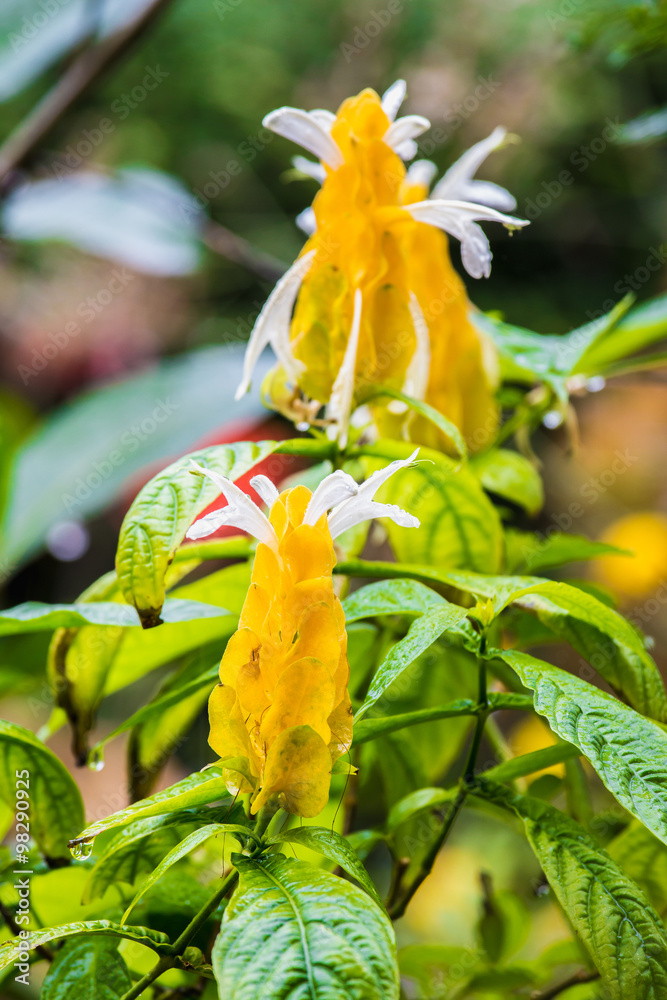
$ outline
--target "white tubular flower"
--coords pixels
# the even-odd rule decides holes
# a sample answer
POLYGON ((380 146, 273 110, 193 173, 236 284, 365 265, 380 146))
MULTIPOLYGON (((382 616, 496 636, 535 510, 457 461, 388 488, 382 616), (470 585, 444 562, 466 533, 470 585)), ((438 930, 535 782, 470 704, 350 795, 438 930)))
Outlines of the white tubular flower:
POLYGON ((295 169, 307 176, 322 184, 326 178, 326 171, 320 162, 309 161, 305 156, 297 155, 292 158, 292 163, 295 169))
MULTIPOLYGON (((376 517, 389 517, 397 524, 408 527, 419 527, 419 519, 394 505, 383 504, 373 499, 379 487, 398 470, 408 466, 415 460, 420 449, 416 449, 408 459, 395 461, 378 471, 360 485, 348 474, 341 470, 337 470, 325 477, 313 493, 304 513, 303 524, 314 525, 323 515, 328 513, 328 526, 333 540, 349 528, 376 517)), ((191 526, 185 536, 190 539, 199 539, 212 533, 224 525, 236 527, 268 545, 275 551, 278 543, 276 534, 269 520, 252 499, 230 480, 213 471, 204 468, 192 461, 193 472, 209 477, 216 484, 227 501, 227 506, 202 517, 191 526)), ((249 481, 269 509, 282 494, 268 477, 259 474, 249 481)))
POLYGON ((405 209, 416 221, 426 223, 442 229, 460 241, 462 261, 469 274, 475 278, 490 277, 492 255, 488 239, 477 221, 491 221, 500 222, 510 230, 523 227, 529 224, 528 220, 524 220, 503 214, 485 206, 462 201, 434 199, 406 205, 405 209))
POLYGON ((263 121, 263 126, 274 132, 297 143, 332 169, 337 169, 343 162, 342 153, 330 134, 331 122, 336 119, 331 113, 318 110, 310 113, 297 108, 283 107, 268 114, 263 121))
POLYGON ((362 294, 358 288, 355 293, 353 321, 343 360, 332 389, 330 400, 327 406, 327 419, 332 420, 331 435, 337 439, 341 448, 346 447, 355 386, 355 374, 361 323, 362 303, 362 294))
POLYGON ((254 368, 264 348, 270 343, 289 376, 296 379, 299 366, 293 356, 290 343, 289 333, 292 310, 301 284, 312 263, 316 251, 312 250, 300 257, 296 261, 278 282, 257 318, 245 352, 242 379, 234 397, 239 400, 249 389, 254 368))
POLYGON ((410 292, 409 309, 413 323, 416 341, 415 349, 406 372, 404 387, 405 393, 420 401, 424 399, 428 385, 431 360, 431 350, 428 326, 415 294, 410 292))
POLYGON ((400 78, 386 90, 382 96, 381 101, 381 106, 387 117, 391 122, 395 121, 398 112, 405 98, 407 89, 406 81, 400 78))
POLYGON ((275 549, 278 543, 275 532, 267 517, 245 492, 229 479, 192 461, 192 471, 204 476, 213 481, 227 501, 227 506, 202 517, 191 526, 185 536, 190 539, 198 539, 208 536, 224 525, 238 528, 250 534, 257 539, 275 549))
POLYGON ((507 140, 507 130, 500 125, 485 139, 475 144, 460 157, 447 171, 435 186, 431 194, 433 199, 457 200, 479 204, 501 211, 513 211, 516 207, 516 199, 504 188, 492 182, 474 180, 474 175, 490 153, 504 146, 507 140))
POLYGON ((418 448, 407 459, 394 461, 384 468, 376 472, 367 480, 359 486, 356 495, 340 503, 330 514, 328 520, 330 532, 334 539, 347 530, 366 520, 370 520, 377 517, 388 517, 398 525, 405 527, 419 527, 420 523, 418 518, 395 505, 385 504, 374 500, 375 493, 395 472, 412 464, 418 455, 418 448))

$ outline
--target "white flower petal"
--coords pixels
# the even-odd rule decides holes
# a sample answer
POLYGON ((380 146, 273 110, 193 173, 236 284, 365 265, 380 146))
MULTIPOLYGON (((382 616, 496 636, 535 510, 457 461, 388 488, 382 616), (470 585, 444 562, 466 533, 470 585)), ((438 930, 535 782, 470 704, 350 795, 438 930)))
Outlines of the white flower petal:
POLYGON ((228 508, 226 507, 208 514, 196 521, 188 530, 185 537, 189 539, 196 540, 207 536, 215 532, 222 526, 228 524, 228 508))
POLYGON ((378 489, 399 469, 411 465, 420 450, 416 449, 407 459, 394 461, 383 469, 377 471, 367 480, 359 486, 357 494, 339 505, 329 516, 328 522, 332 538, 336 538, 346 530, 366 520, 381 516, 389 517, 396 523, 408 527, 419 526, 420 520, 397 506, 379 503, 373 499, 378 489))
POLYGON ((475 174, 488 155, 505 144, 507 131, 504 127, 497 127, 487 138, 477 143, 468 150, 453 164, 434 188, 432 194, 432 198, 473 202, 500 210, 511 211, 516 207, 516 199, 505 189, 491 182, 472 180, 475 174))
POLYGON ((250 484, 264 502, 269 509, 279 496, 279 491, 273 482, 267 477, 263 475, 256 475, 249 480, 250 484))
POLYGON ((253 370, 264 348, 271 343, 281 362, 292 379, 298 374, 290 346, 289 333, 292 309, 303 279, 309 269, 316 251, 312 250, 298 258, 276 285, 260 313, 256 321, 245 352, 242 379, 234 397, 239 400, 249 388, 253 370))
POLYGON ((431 124, 430 121, 422 116, 414 115, 408 115, 400 118, 393 122, 384 134, 383 139, 385 143, 395 150, 408 140, 414 139, 430 128, 431 124))
POLYGON ((332 389, 330 399, 326 409, 327 418, 333 421, 332 429, 336 436, 341 447, 346 447, 351 410, 355 384, 356 364, 361 322, 362 302, 361 290, 357 289, 355 293, 353 321, 344 357, 332 389))
POLYGON ((343 157, 341 151, 322 122, 305 111, 296 108, 284 107, 267 114, 263 121, 263 125, 277 134, 296 142, 334 170, 343 163, 343 157))
POLYGON ((336 470, 320 482, 313 494, 304 514, 303 524, 314 525, 325 512, 352 496, 356 495, 358 488, 356 481, 349 475, 341 470, 336 470))
POLYGON ((328 132, 329 132, 336 119, 336 115, 331 111, 324 109, 314 109, 307 113, 311 118, 328 132))
POLYGON ((428 159, 421 159, 411 164, 406 173, 405 183, 409 185, 420 185, 424 186, 428 189, 433 179, 437 172, 437 165, 428 159))
POLYGON ((300 172, 322 184, 326 178, 326 170, 319 162, 311 161, 305 157, 300 155, 296 155, 292 159, 293 166, 300 172))
POLYGON ((414 159, 419 151, 417 143, 412 139, 408 139, 398 145, 393 149, 402 160, 407 161, 414 159))
POLYGON ((436 226, 460 240, 462 260, 467 271, 474 277, 489 276, 492 257, 488 240, 483 231, 475 222, 480 221, 497 221, 511 229, 520 228, 529 224, 528 220, 523 220, 498 212, 494 209, 468 202, 430 199, 405 206, 405 211, 409 212, 415 220, 436 226))
POLYGON ((460 187, 472 179, 481 165, 492 152, 502 146, 508 131, 502 126, 497 126, 487 138, 475 144, 462 155, 447 171, 433 189, 433 198, 454 199, 461 198, 460 187))
POLYGON ((312 207, 308 205, 302 212, 298 214, 295 220, 298 227, 309 236, 315 232, 317 227, 315 214, 312 207))
MULTIPOLYGON (((226 524, 247 532, 260 541, 272 547, 277 546, 277 538, 274 530, 268 519, 248 495, 231 481, 213 470, 207 469, 191 460, 192 470, 207 477, 213 481, 227 501, 227 507, 212 513, 219 519, 217 525, 226 524)), ((193 533, 198 531, 198 521, 188 530, 187 537, 204 537, 193 533)), ((209 534, 216 528, 209 528, 204 534, 209 534)), ((210 525, 215 522, 211 518, 210 525)))
POLYGON ((399 79, 388 88, 382 96, 381 101, 382 109, 390 120, 394 121, 402 104, 405 99, 407 87, 405 80, 399 79))
POLYGON ((429 331, 427 324, 415 293, 411 292, 409 306, 414 328, 416 340, 415 350, 408 366, 404 386, 405 393, 418 400, 424 399, 428 385, 431 357, 431 351, 429 331))
POLYGON ((472 180, 461 186, 461 192, 452 196, 461 200, 475 203, 493 208, 499 211, 513 211, 517 205, 516 200, 512 194, 500 185, 487 181, 472 180))

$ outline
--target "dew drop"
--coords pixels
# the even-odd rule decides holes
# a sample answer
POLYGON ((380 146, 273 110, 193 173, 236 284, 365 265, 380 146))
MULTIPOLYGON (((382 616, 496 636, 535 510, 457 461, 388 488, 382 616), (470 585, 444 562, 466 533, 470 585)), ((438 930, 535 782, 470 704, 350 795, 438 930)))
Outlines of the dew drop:
POLYGON ((544 416, 542 422, 547 429, 554 429, 560 426, 563 422, 563 416, 558 410, 550 410, 544 416))
POLYGON ((91 856, 94 842, 94 838, 89 839, 76 842, 70 849, 72 856, 77 860, 84 860, 91 856))
POLYGON ((102 751, 91 752, 88 762, 88 767, 92 770, 96 772, 103 770, 105 763, 102 751))

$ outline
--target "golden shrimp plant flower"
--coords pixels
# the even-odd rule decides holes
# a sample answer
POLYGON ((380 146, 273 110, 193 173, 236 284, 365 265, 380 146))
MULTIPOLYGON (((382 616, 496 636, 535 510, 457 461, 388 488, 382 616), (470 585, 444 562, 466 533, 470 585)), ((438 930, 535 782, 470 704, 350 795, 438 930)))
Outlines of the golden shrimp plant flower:
POLYGON ((270 403, 303 425, 313 420, 324 405, 324 422, 344 447, 352 413, 375 395, 371 407, 375 425, 384 435, 407 437, 428 445, 447 447, 447 442, 423 416, 417 416, 399 399, 379 401, 380 386, 428 403, 457 425, 473 450, 486 442, 496 429, 498 414, 494 396, 498 369, 495 349, 471 323, 465 286, 450 262, 446 233, 460 241, 463 266, 474 277, 489 276, 492 254, 480 221, 500 222, 511 230, 528 222, 503 213, 516 207, 515 199, 499 185, 474 179, 474 174, 490 152, 507 142, 506 129, 498 128, 464 154, 428 192, 437 168, 430 161, 418 160, 407 169, 403 162, 416 154, 415 137, 431 126, 427 119, 414 115, 395 117, 405 95, 405 83, 399 80, 381 98, 371 89, 343 102, 337 114, 284 107, 267 115, 264 126, 300 144, 319 160, 295 157, 295 167, 323 184, 312 205, 297 221, 310 235, 299 257, 275 287, 257 319, 247 347, 243 375, 236 398, 247 391, 258 356, 271 343, 279 362, 266 384, 270 403))
POLYGON ((407 527, 419 526, 419 520, 402 509, 374 500, 376 491, 392 474, 415 459, 416 451, 410 458, 393 462, 360 485, 341 469, 326 477, 313 492, 302 485, 280 492, 266 476, 254 476, 250 483, 269 509, 268 516, 233 482, 193 463, 194 470, 214 480, 228 504, 198 520, 189 530, 188 538, 201 538, 227 524, 251 533, 258 541, 249 588, 240 616, 239 627, 228 643, 220 665, 220 680, 209 701, 210 745, 221 759, 229 790, 251 793, 254 814, 274 795, 290 813, 308 817, 317 815, 327 803, 333 763, 351 747, 352 719, 348 685, 347 641, 343 609, 333 587, 332 571, 336 560, 333 539, 361 522, 381 515, 407 527))

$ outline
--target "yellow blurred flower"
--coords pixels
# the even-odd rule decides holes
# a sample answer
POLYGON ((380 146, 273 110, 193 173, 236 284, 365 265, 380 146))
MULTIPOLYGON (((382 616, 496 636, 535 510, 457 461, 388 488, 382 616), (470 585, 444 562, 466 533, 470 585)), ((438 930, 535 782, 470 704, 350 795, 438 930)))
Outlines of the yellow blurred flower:
POLYGON ((667 517, 654 512, 646 512, 626 516, 612 523, 601 537, 601 541, 632 552, 634 556, 610 555, 600 557, 595 564, 595 573, 597 578, 622 598, 635 598, 644 596, 656 590, 667 576, 667 517))
MULTIPOLYGON (((514 756, 520 756, 555 745, 558 741, 554 733, 542 718, 531 713, 517 723, 511 730, 509 741, 514 756)), ((565 777, 565 765, 561 763, 535 772, 531 776, 530 781, 544 774, 552 774, 558 777, 565 777)))
MULTIPOLYGON (((460 241, 463 264, 473 277, 489 276, 491 256, 488 240, 477 221, 498 221, 511 229, 528 224, 498 210, 515 208, 515 198, 495 184, 473 180, 473 175, 488 154, 506 141, 506 131, 500 127, 462 156, 428 194, 436 167, 428 161, 416 161, 407 170, 403 162, 416 154, 415 138, 431 124, 417 115, 395 118, 406 91, 400 80, 381 98, 371 89, 345 101, 337 113, 282 108, 266 116, 264 126, 299 143, 318 158, 318 163, 297 156, 296 167, 323 183, 311 207, 298 220, 310 236, 299 257, 271 294, 250 337, 239 395, 247 390, 257 358, 270 342, 280 363, 265 385, 269 402, 300 424, 312 423, 324 405, 324 421, 342 445, 346 443, 351 415, 380 385, 428 402, 457 425, 473 450, 486 442, 497 426, 497 361, 495 349, 469 321, 466 288, 451 264, 445 231, 460 241)), ((402 400, 372 402, 370 412, 380 432, 443 448, 449 443, 429 422, 409 411, 402 400)))
POLYGON ((327 804, 333 762, 351 747, 352 717, 347 687, 349 668, 346 654, 347 640, 343 609, 333 589, 332 571, 336 561, 333 540, 351 527, 375 516, 388 517, 405 527, 418 526, 418 520, 402 509, 374 501, 374 493, 396 470, 410 464, 417 452, 408 459, 394 462, 360 485, 340 469, 325 478, 313 493, 302 485, 281 492, 264 476, 255 476, 250 482, 269 509, 268 518, 242 490, 224 477, 193 463, 195 471, 211 478, 218 485, 228 504, 198 520, 187 533, 190 538, 203 538, 225 523, 249 532, 258 539, 250 586, 239 620, 239 627, 229 641, 220 665, 220 681, 209 701, 210 744, 226 765, 224 772, 230 791, 252 792, 252 811, 256 813, 274 795, 287 811, 306 817, 316 816, 327 804))

